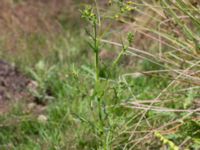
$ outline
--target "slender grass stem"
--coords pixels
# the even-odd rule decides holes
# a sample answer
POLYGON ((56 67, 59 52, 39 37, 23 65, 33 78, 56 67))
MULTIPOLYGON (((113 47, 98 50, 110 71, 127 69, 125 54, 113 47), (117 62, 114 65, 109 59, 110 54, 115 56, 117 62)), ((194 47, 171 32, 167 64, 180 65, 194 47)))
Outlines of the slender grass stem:
POLYGON ((93 25, 94 27, 94 47, 95 57, 95 61, 96 75, 96 81, 98 84, 99 80, 99 44, 97 34, 97 25, 95 21, 93 25))

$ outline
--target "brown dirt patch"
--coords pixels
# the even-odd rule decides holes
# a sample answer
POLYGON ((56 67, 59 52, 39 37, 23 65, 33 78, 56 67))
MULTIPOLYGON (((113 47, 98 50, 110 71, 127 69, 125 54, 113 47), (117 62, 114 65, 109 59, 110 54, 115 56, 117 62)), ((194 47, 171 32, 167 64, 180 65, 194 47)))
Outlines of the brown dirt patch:
POLYGON ((24 75, 18 70, 13 66, 5 62, 0 60, 0 114, 4 113, 9 111, 10 106, 20 100, 29 100, 33 99, 33 98, 29 92, 28 90, 28 86, 31 80, 24 75))

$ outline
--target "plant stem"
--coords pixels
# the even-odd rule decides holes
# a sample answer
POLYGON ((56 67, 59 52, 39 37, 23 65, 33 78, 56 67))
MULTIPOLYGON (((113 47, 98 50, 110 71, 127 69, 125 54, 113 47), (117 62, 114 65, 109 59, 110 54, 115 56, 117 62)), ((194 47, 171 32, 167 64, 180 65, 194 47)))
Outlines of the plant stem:
POLYGON ((121 51, 117 57, 114 61, 112 65, 112 68, 115 68, 116 64, 117 65, 121 58, 124 54, 127 49, 122 43, 123 47, 121 51))
POLYGON ((99 47, 98 43, 97 30, 97 25, 95 22, 93 26, 94 26, 94 46, 95 50, 94 48, 95 54, 95 61, 96 75, 96 81, 98 84, 99 80, 99 47))
POLYGON ((114 61, 112 65, 112 68, 114 68, 117 64, 121 58, 124 53, 123 49, 114 61))

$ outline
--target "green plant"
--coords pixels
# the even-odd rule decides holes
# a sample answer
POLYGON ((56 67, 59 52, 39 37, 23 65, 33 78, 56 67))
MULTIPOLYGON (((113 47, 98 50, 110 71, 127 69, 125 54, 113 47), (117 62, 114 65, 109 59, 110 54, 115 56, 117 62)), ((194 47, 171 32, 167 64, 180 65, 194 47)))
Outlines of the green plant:
MULTIPOLYGON (((86 6, 86 7, 82 12, 81 10, 82 16, 85 19, 91 24, 93 31, 87 30, 87 32, 90 38, 90 40, 88 43, 91 49, 92 49, 95 56, 95 87, 93 92, 92 95, 93 100, 91 101, 92 105, 97 104, 98 120, 98 124, 93 122, 92 124, 95 126, 95 130, 97 130, 97 134, 99 137, 101 142, 100 147, 107 150, 107 149, 111 149, 112 142, 114 134, 114 129, 115 131, 117 127, 116 123, 118 122, 114 122, 112 116, 115 114, 111 113, 116 111, 114 110, 118 107, 117 103, 115 104, 117 107, 113 106, 111 106, 110 110, 108 109, 109 105, 107 105, 106 99, 110 100, 106 98, 107 94, 107 91, 112 90, 113 90, 113 86, 107 78, 106 79, 100 78, 100 65, 99 56, 101 41, 100 37, 98 34, 100 30, 101 26, 98 14, 98 10, 96 10, 97 14, 94 13, 94 9, 90 6, 86 6)), ((128 47, 132 43, 133 39, 133 34, 129 33, 127 37, 128 45, 124 44, 123 45, 121 52, 119 54, 113 62, 108 71, 116 72, 113 70, 115 70, 121 58, 125 53, 128 47)), ((95 111, 96 111, 94 107, 93 105, 90 110, 95 111)), ((116 94, 119 94, 115 92, 114 96, 116 99, 116 94)))
MULTIPOLYGON (((187 99, 187 95, 196 85, 199 86, 199 74, 198 72, 200 63, 199 58, 199 5, 196 3, 181 1, 164 0, 158 1, 153 0, 148 2, 142 1, 129 2, 124 0, 109 1, 111 5, 109 9, 102 9, 106 15, 106 10, 108 10, 108 16, 105 18, 111 22, 113 36, 110 35, 110 41, 107 37, 101 40, 102 43, 122 48, 122 49, 118 56, 114 61, 113 68, 119 67, 118 63, 123 54, 140 58, 140 63, 142 62, 144 68, 139 68, 135 67, 135 70, 139 70, 143 75, 158 79, 163 81, 166 80, 164 86, 157 91, 157 96, 153 96, 152 99, 145 102, 147 107, 145 109, 142 99, 138 102, 134 102, 137 98, 134 93, 130 99, 134 100, 127 106, 133 108, 144 110, 133 130, 133 133, 130 135, 129 142, 134 141, 134 135, 135 131, 145 128, 148 128, 149 124, 148 121, 152 122, 154 127, 161 125, 169 119, 168 117, 163 117, 163 121, 157 122, 154 120, 159 117, 159 113, 154 116, 148 115, 153 111, 154 111, 152 107, 157 107, 161 110, 166 110, 166 108, 172 109, 172 112, 166 113, 166 116, 173 115, 173 111, 181 111, 172 120, 181 119, 184 114, 183 112, 187 112, 188 107, 191 106, 195 98, 195 94, 190 95, 191 99, 189 104, 183 103, 187 99), (120 30, 120 34, 126 34, 128 29, 128 31, 135 34, 134 40, 132 45, 119 41, 115 36, 119 34, 118 30, 120 30), (110 10, 117 12, 115 13, 110 13, 110 10), (147 118, 147 124, 145 122, 147 118)), ((132 90, 135 85, 130 85, 130 81, 123 78, 126 85, 133 94, 132 90)), ((141 97, 144 98, 150 97, 151 92, 147 92, 147 96, 141 97)), ((136 145, 142 141, 135 139, 136 145)), ((131 73, 125 76, 135 76, 131 73)), ((148 90, 153 91, 152 89, 157 87, 148 88, 148 90)), ((189 113, 189 117, 193 115, 193 113, 189 113)), ((140 92, 144 94, 146 92, 142 91, 140 92)))
POLYGON ((113 61, 112 65, 112 69, 115 69, 116 66, 119 62, 121 58, 126 52, 126 50, 127 52, 129 45, 130 47, 134 39, 134 36, 130 31, 127 36, 127 40, 128 42, 127 43, 129 44, 125 44, 122 39, 122 49, 120 53, 118 54, 117 58, 113 61))
POLYGON ((44 61, 40 60, 35 66, 35 70, 31 69, 28 69, 28 71, 32 77, 35 81, 34 85, 31 85, 34 87, 30 87, 30 91, 37 100, 35 101, 40 104, 45 104, 49 100, 54 98, 51 95, 51 91, 49 82, 52 78, 55 67, 55 66, 48 68, 44 61))
MULTIPOLYGON (((14 108, 11 113, 0 116, 0 147, 7 149, 74 149, 80 150, 97 149, 159 149, 164 146, 173 149, 199 148, 199 111, 198 107, 199 89, 199 6, 186 1, 162 0, 139 1, 112 0, 107 3, 103 1, 95 1, 95 5, 87 5, 85 9, 81 11, 83 18, 87 20, 86 29, 87 36, 82 28, 77 29, 72 21, 68 27, 64 13, 58 21, 65 29, 49 36, 43 34, 23 34, 24 38, 17 39, 17 49, 23 50, 23 56, 13 57, 19 63, 29 68, 28 75, 39 84, 33 93, 43 105, 36 105, 35 112, 30 113, 29 108, 22 104, 14 108), (120 53, 107 62, 101 62, 99 57, 101 49, 120 53), (44 115, 48 118, 46 123, 42 124, 36 120, 38 114, 37 107, 44 109, 44 115), (88 46, 84 45, 86 39, 92 51, 88 51, 88 46), (130 63, 121 65, 121 61, 126 61, 126 57, 130 63), (51 94, 54 100, 49 100, 51 94), (26 62, 21 58, 26 57, 26 62), (75 34, 74 29, 78 30, 75 34), (121 58, 125 55, 125 59, 121 58)), ((6 40, 2 36, 1 41, 2 49, 7 50, 3 46, 6 40)), ((84 25, 79 21, 79 27, 84 25)), ((2 58, 6 54, 1 52, 2 58)))
POLYGON ((155 136, 160 139, 161 142, 162 140, 163 144, 166 144, 170 146, 168 147, 172 150, 179 150, 179 147, 177 146, 171 141, 166 138, 158 132, 155 132, 155 136))
POLYGON ((82 12, 81 10, 82 16, 82 18, 86 19, 89 23, 91 23, 93 29, 92 34, 88 30, 87 32, 89 35, 91 39, 91 42, 88 42, 89 45, 92 49, 95 54, 95 60, 96 76, 96 81, 98 84, 99 80, 99 55, 100 47, 100 43, 98 35, 98 28, 100 25, 100 24, 97 19, 98 19, 96 14, 94 14, 93 9, 91 6, 87 5, 85 9, 82 12))
MULTIPOLYGON (((99 138, 104 138, 105 130, 105 121, 103 115, 105 114, 104 109, 105 106, 103 106, 104 103, 102 99, 103 96, 105 91, 105 87, 104 86, 100 80, 99 75, 100 71, 99 73, 100 66, 99 61, 100 41, 98 35, 98 28, 100 28, 100 23, 98 20, 98 16, 93 12, 93 8, 90 6, 86 6, 86 7, 82 12, 81 10, 82 16, 82 18, 86 19, 91 25, 93 29, 92 33, 89 33, 92 31, 87 31, 91 39, 90 43, 89 41, 88 43, 90 47, 93 51, 95 55, 95 70, 96 74, 95 79, 95 86, 94 99, 98 104, 97 103, 98 110, 99 124, 96 126, 98 134, 101 137, 99 138)), ((109 149, 108 146, 109 145, 104 145, 104 149, 109 149)))

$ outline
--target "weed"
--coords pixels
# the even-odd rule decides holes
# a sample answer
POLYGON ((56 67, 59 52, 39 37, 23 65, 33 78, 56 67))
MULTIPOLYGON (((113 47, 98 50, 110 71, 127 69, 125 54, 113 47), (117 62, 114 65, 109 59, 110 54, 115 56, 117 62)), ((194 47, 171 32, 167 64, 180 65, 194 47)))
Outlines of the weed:
MULTIPOLYGON (((25 34, 14 43, 17 50, 21 49, 21 56, 13 52, 17 57, 9 56, 2 52, 1 57, 16 62, 21 65, 22 71, 26 65, 28 75, 37 82, 38 86, 36 90, 31 93, 47 108, 43 115, 47 118, 44 124, 37 119, 38 115, 29 113, 20 102, 14 107, 12 112, 0 117, 0 148, 14 149, 79 149, 83 150, 94 149, 152 149, 169 148, 173 149, 184 148, 199 149, 199 111, 198 107, 199 93, 199 6, 185 1, 162 0, 138 1, 113 0, 108 3, 101 1, 95 1, 95 5, 87 5, 85 9, 81 11, 82 18, 86 19, 86 23, 74 26, 67 24, 65 13, 57 18, 58 24, 64 28, 55 33, 39 33, 25 34), (117 56, 110 57, 108 61, 100 60, 101 50, 105 50, 119 52, 117 56), (126 55, 125 60, 133 63, 121 65, 122 59, 126 55), (76 29, 81 26, 86 25, 86 35, 82 28, 76 29), (93 51, 88 51, 88 47, 85 43, 86 39, 89 47, 93 51), (74 33, 74 28, 79 31, 74 33)), ((1 37, 1 49, 10 45, 5 42, 10 36, 1 37)))

